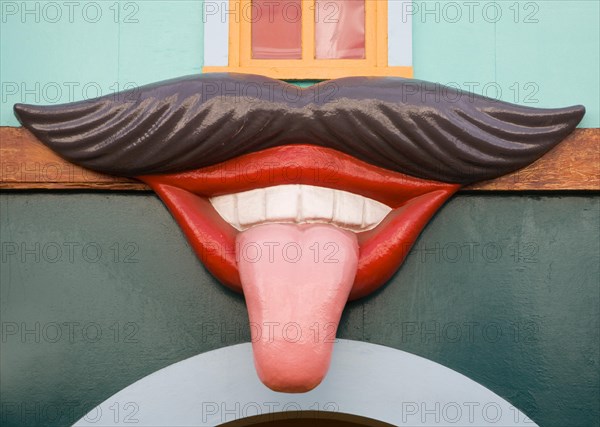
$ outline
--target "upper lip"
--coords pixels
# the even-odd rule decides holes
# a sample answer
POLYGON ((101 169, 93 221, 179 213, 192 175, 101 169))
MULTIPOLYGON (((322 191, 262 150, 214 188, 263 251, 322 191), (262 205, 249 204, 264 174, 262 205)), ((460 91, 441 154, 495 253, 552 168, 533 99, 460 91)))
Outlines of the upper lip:
POLYGON ((430 192, 448 188, 448 184, 415 178, 365 163, 355 158, 332 149, 308 145, 287 145, 249 154, 209 167, 180 173, 141 176, 137 178, 147 182, 154 182, 158 176, 161 183, 183 189, 200 196, 209 198, 220 195, 236 193, 254 189, 286 184, 303 184, 343 190, 371 198, 394 208, 401 206, 408 200, 430 192))

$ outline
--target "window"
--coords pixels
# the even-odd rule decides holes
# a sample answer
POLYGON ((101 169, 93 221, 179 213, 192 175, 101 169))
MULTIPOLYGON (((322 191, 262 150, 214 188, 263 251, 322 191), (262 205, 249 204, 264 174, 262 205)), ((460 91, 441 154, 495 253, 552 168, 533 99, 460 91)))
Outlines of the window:
MULTIPOLYGON (((411 39, 405 40, 402 46, 393 46, 388 40, 388 0, 229 0, 227 31, 223 29, 223 14, 221 14, 221 29, 217 18, 212 20, 205 9, 205 51, 205 61, 204 72, 240 72, 260 74, 281 79, 325 79, 356 75, 412 77, 412 64, 389 65, 388 46, 410 49, 411 39), (219 46, 218 34, 227 34, 228 42, 219 46), (210 60, 218 55, 222 59, 210 60)), ((407 32, 405 28, 403 35, 405 39, 407 32)))

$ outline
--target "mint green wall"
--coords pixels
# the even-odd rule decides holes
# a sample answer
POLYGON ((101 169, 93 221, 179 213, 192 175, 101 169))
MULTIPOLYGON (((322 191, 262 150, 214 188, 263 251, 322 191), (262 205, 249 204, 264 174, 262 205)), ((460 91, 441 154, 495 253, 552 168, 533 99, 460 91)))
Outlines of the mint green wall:
MULTIPOLYGON (((200 72, 202 64, 203 31, 202 24, 202 2, 198 0, 161 1, 79 2, 70 14, 63 2, 20 2, 0 0, 0 92, 1 98, 0 125, 18 126, 11 109, 15 102, 42 103, 64 102, 110 93, 127 85, 139 85, 167 78, 200 72), (30 13, 23 15, 23 7, 29 8, 30 13), (93 4, 101 7, 99 16, 93 4)), ((418 1, 413 19, 415 77, 457 86, 520 104, 544 107, 584 104, 588 112, 582 123, 582 127, 600 127, 600 1, 560 1, 444 2, 418 1)))

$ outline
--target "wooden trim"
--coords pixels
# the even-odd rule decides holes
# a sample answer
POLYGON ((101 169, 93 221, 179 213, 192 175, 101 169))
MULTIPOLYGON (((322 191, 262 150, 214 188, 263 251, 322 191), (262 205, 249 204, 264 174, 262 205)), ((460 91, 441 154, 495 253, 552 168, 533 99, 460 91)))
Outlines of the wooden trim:
MULTIPOLYGON (((378 13, 382 10, 377 7, 377 1, 365 0, 365 60, 367 64, 374 68, 378 66, 377 62, 379 55, 378 49, 382 48, 378 44, 378 31, 379 33, 378 24, 378 13)), ((337 59, 333 59, 330 66, 335 66, 335 62, 343 60, 337 59)), ((384 53, 387 57, 387 46, 386 44, 384 53)))
POLYGON ((64 160, 42 144, 28 131, 23 128, 7 127, 0 127, 0 189, 52 189, 135 190, 150 190, 146 185, 134 180, 97 173, 77 166, 64 160))
POLYGON ((577 129, 568 137, 556 147, 534 163, 520 170, 493 180, 475 184, 465 188, 467 190, 505 191, 524 191, 528 190, 545 191, 580 191, 585 190, 600 191, 600 128, 591 128, 587 129, 577 129))
MULTIPOLYGON (((23 128, 0 127, 0 189, 34 189, 149 190, 147 186, 137 181, 119 177, 114 177, 87 170, 65 161, 43 145, 28 131, 23 128)), ((600 190, 600 128, 578 129, 553 150, 531 165, 521 170, 490 181, 480 183, 464 188, 471 191, 563 191, 600 190)))
MULTIPOLYGON (((240 64, 240 51, 241 47, 240 40, 240 24, 242 17, 241 5, 240 0, 229 0, 229 10, 234 11, 229 17, 229 30, 228 51, 229 49, 228 58, 228 66, 233 67, 238 67, 240 64)), ((205 36, 204 42, 205 44, 207 40, 205 36)))
POLYGON ((301 67, 297 66, 293 68, 283 66, 263 67, 246 66, 242 67, 206 66, 202 70, 203 73, 213 72, 214 73, 235 73, 256 74, 282 80, 326 80, 344 77, 365 76, 377 77, 382 76, 413 78, 413 68, 400 66, 386 67, 329 67, 319 68, 301 67))
POLYGON ((376 35, 376 45, 375 50, 377 68, 386 68, 388 65, 388 1, 375 1, 376 13, 376 19, 377 19, 375 27, 376 35))

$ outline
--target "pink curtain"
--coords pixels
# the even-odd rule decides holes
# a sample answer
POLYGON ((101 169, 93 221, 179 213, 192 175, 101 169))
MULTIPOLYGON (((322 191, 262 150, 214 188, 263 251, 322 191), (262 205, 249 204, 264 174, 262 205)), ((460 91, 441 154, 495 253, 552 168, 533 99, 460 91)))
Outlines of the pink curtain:
POLYGON ((249 19, 251 23, 252 45, 252 59, 302 59, 301 44, 301 0, 252 0, 251 7, 242 11, 242 19, 249 19))
POLYGON ((360 59, 365 58, 365 0, 316 0, 315 31, 316 59, 360 59))

